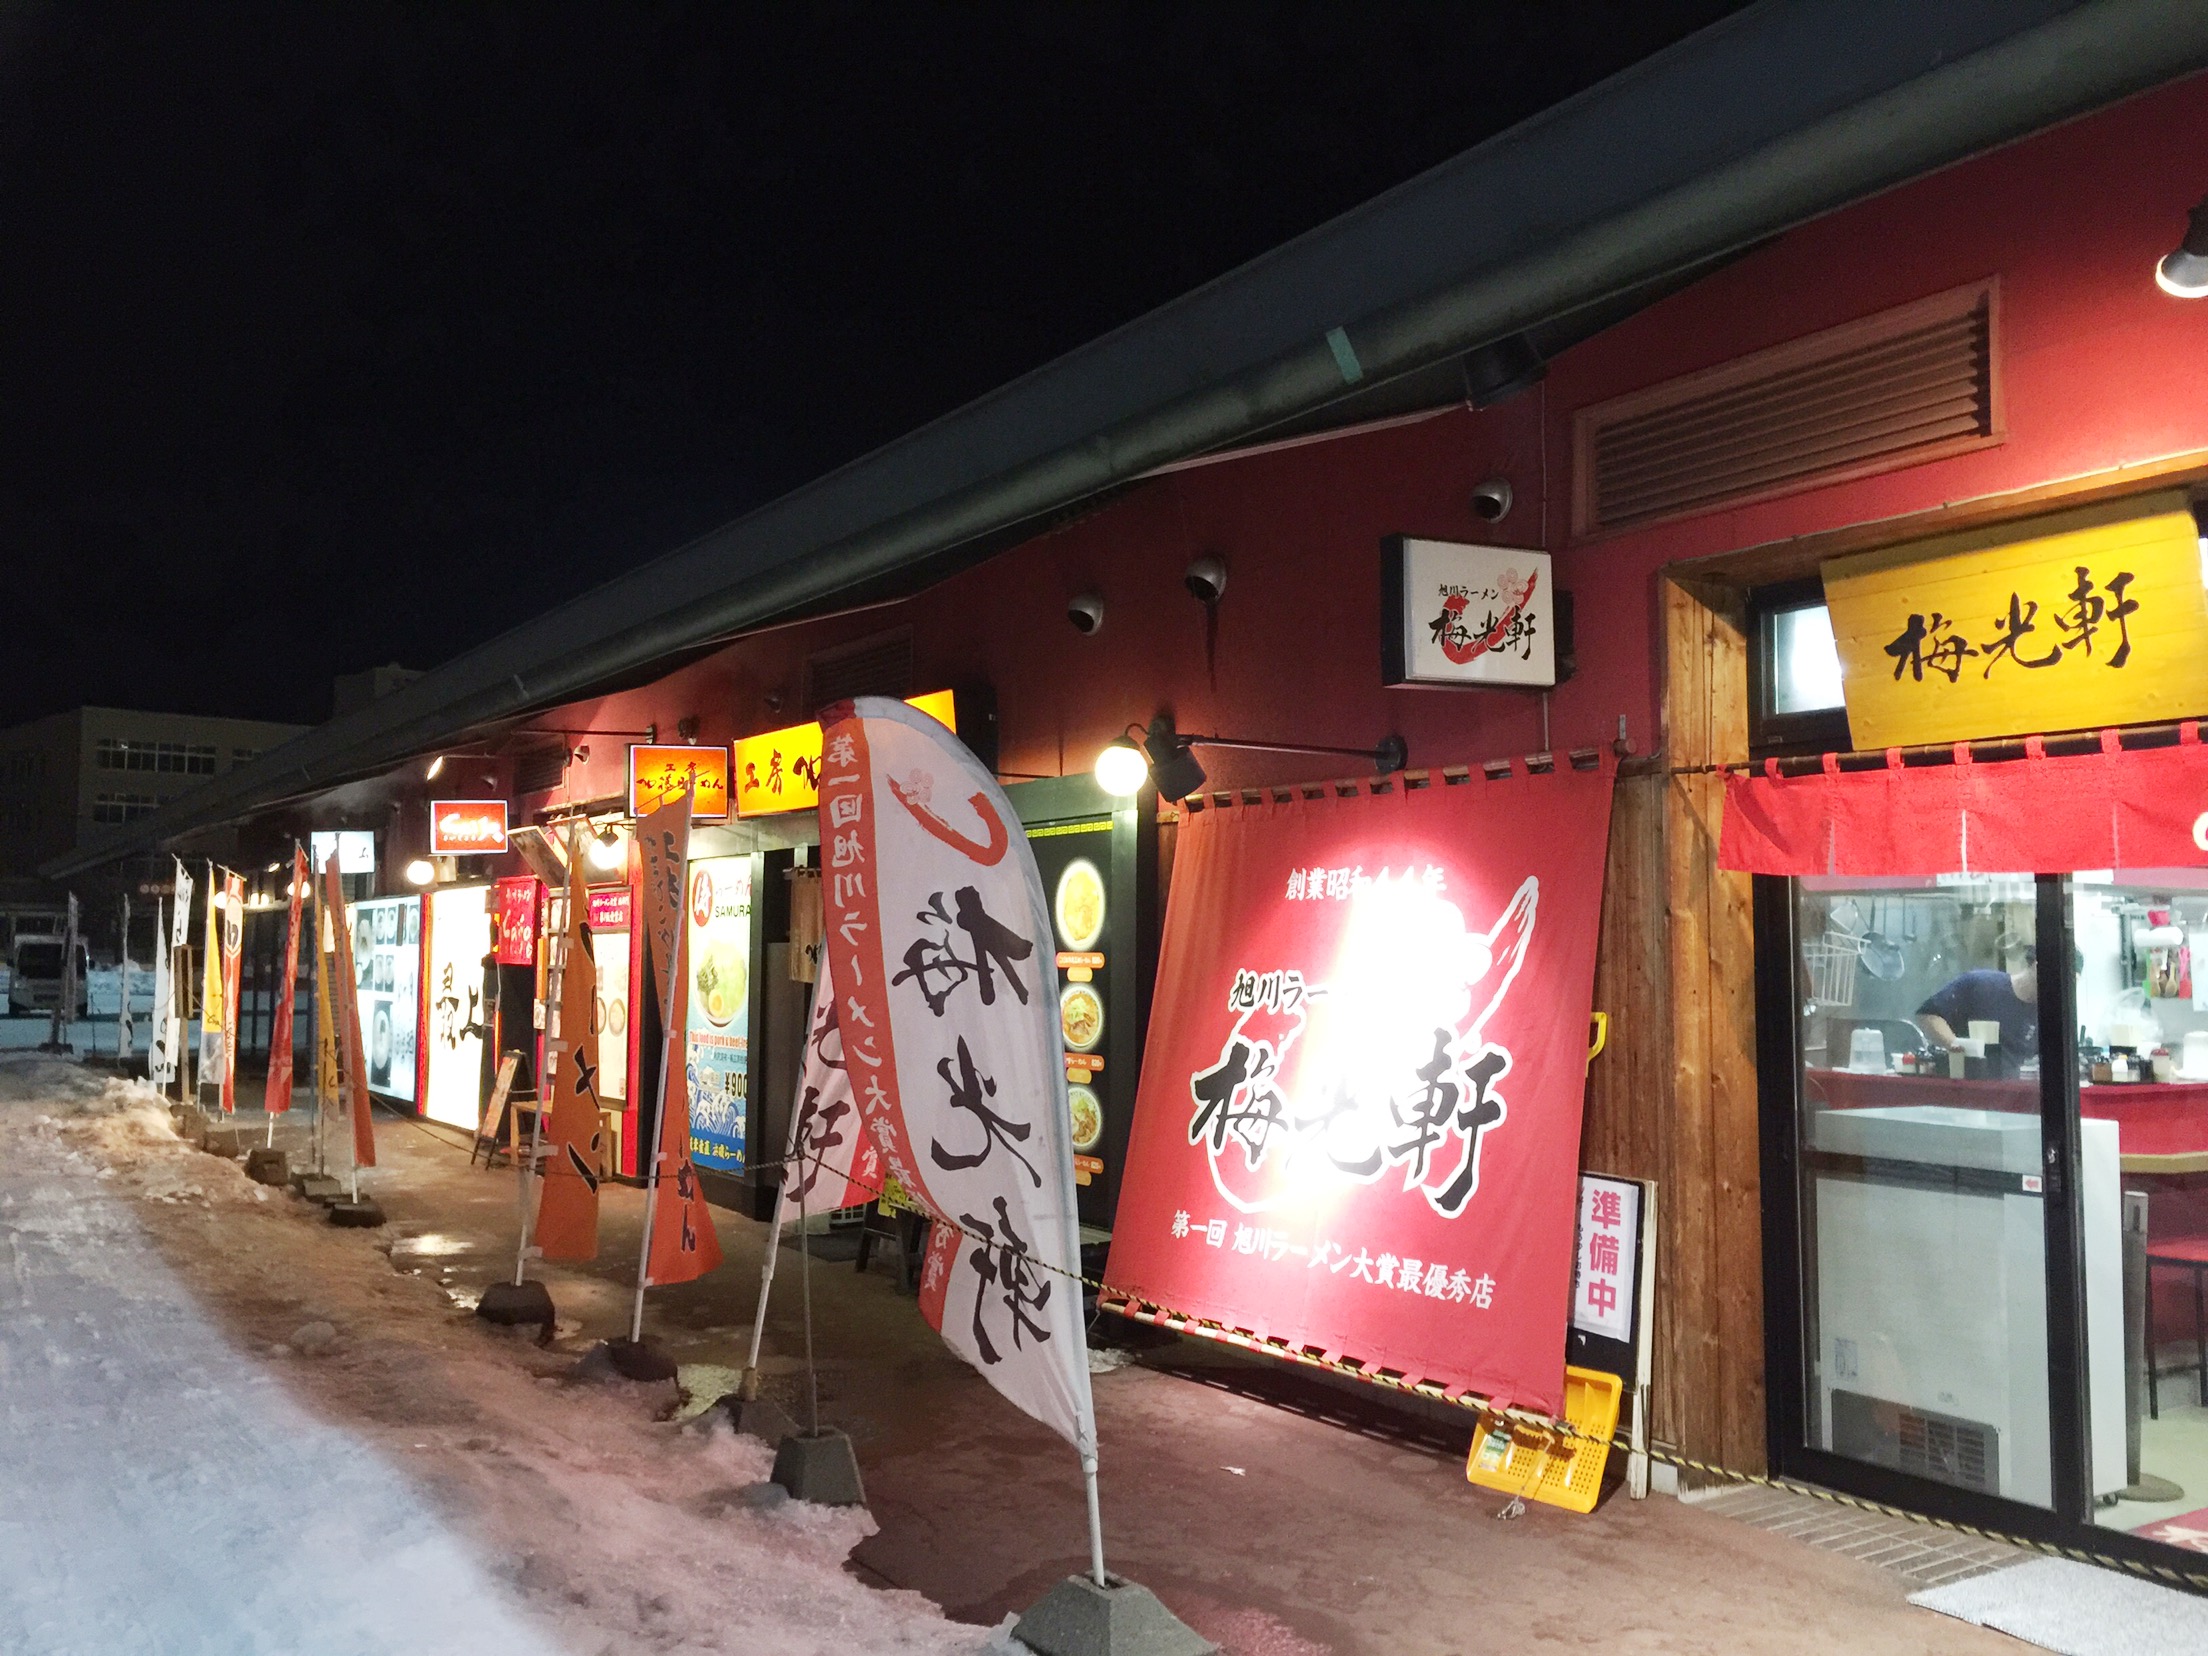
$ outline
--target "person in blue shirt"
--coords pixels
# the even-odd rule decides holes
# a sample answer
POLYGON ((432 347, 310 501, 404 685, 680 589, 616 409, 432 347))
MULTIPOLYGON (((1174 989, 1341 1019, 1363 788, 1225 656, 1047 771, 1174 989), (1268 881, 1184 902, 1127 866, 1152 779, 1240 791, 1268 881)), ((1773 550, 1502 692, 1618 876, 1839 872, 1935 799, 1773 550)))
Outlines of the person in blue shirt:
POLYGON ((1999 1025, 2000 1044, 1986 1056, 1996 1059, 1999 1073, 2014 1076, 2021 1061, 2037 1056, 2039 1048, 2036 949, 2026 947, 2021 967, 2007 971, 1991 968, 1967 971, 1942 986, 1917 1009, 1916 1021, 1936 1049, 1953 1049, 1969 1032, 1972 1021, 1990 1021, 1999 1025))

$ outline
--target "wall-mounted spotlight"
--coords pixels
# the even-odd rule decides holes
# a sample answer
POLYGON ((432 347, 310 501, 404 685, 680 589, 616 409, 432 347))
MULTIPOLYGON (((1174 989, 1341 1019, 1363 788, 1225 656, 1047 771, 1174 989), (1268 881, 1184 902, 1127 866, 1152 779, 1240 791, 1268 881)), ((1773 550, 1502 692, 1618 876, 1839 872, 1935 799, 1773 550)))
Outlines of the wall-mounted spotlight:
POLYGON ((1484 521, 1491 523, 1499 521, 1509 513, 1514 502, 1514 490, 1507 478, 1493 477, 1482 481, 1473 489, 1471 503, 1475 514, 1484 521))
POLYGON ((1205 555, 1192 561, 1184 572, 1184 585, 1191 595, 1207 605, 1217 604, 1222 597, 1227 578, 1227 567, 1224 559, 1214 555, 1205 555))
POLYGON ((588 744, 578 744, 570 750, 570 760, 575 763, 587 763, 590 757, 590 749, 588 744))
POLYGON ((1104 618, 1104 604, 1101 596, 1094 593, 1083 593, 1068 600, 1067 619, 1075 630, 1085 635, 1093 634, 1100 629, 1104 618))
POLYGON ((2178 248, 2167 254, 2158 262, 2155 273, 2156 284, 2166 293, 2183 298, 2208 297, 2208 198, 2204 200, 2190 212, 2187 232, 2178 248))
POLYGON ((443 771, 446 762, 445 755, 440 753, 434 756, 427 766, 425 773, 425 780, 435 781, 443 771))
POLYGON ((419 887, 426 887, 434 882, 436 871, 433 863, 427 857, 416 857, 408 862, 403 871, 404 877, 409 884, 419 887))
POLYGON ((679 742, 685 745, 696 745, 701 726, 699 718, 694 715, 679 718, 676 728, 679 742))
POLYGON ((1350 756, 1367 760, 1383 775, 1402 770, 1407 762, 1407 746, 1402 737, 1391 734, 1372 749, 1252 740, 1210 735, 1181 735, 1168 715, 1159 714, 1142 733, 1138 748, 1132 727, 1099 754, 1094 773, 1100 788, 1116 797, 1132 797, 1147 782, 1153 784, 1162 800, 1176 803, 1203 787, 1207 773, 1191 751, 1195 745, 1251 751, 1350 756))

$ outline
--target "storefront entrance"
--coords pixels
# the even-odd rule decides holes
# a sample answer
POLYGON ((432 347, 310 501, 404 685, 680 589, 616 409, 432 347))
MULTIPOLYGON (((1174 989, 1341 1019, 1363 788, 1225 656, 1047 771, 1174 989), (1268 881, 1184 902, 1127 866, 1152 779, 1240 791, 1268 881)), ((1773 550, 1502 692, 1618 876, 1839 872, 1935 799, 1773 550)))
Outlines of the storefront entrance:
POLYGON ((2198 1296, 2208 1236, 2208 978, 2192 981, 2192 939, 2199 936, 2208 972, 2208 869, 1758 880, 1774 1457, 1782 1471, 1987 1527, 2089 1542, 2102 1551, 2159 1552, 2208 1522, 2208 1433, 2198 1296))

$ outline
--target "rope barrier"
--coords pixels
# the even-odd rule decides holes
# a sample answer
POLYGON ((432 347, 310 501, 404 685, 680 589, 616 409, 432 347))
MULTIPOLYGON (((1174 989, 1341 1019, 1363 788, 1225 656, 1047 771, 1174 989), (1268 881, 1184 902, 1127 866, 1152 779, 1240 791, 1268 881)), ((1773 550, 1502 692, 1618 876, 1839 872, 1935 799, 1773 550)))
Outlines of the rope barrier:
MULTIPOLYGON (((1638 1450, 1621 1431, 1604 1438, 1541 1411, 1503 1405, 1348 1360, 1230 1328, 1216 1321, 1156 1304, 1084 1274, 1035 1257, 911 1200, 901 1202, 853 1173, 836 1173, 847 1185, 868 1193, 869 1200, 903 1205, 983 1247, 1020 1255, 1025 1266, 1071 1280, 1098 1293, 1101 1309, 1181 1333, 1475 1413, 1492 1413, 1518 1426, 1629 1455, 1638 1452, 1674 1469, 1738 1485, 1772 1489, 2044 1555, 2112 1569, 2208 1596, 2208 1573, 1980 1526, 1884 1503, 1777 1475, 1745 1472, 1654 1445, 1638 1450)), ((751 1165, 761 1174, 811 1162, 824 1172, 834 1172, 817 1152, 805 1151, 751 1165)), ((401 1117, 424 1127, 418 1117, 401 1117)), ((431 1132, 438 1143, 453 1143, 431 1132)))

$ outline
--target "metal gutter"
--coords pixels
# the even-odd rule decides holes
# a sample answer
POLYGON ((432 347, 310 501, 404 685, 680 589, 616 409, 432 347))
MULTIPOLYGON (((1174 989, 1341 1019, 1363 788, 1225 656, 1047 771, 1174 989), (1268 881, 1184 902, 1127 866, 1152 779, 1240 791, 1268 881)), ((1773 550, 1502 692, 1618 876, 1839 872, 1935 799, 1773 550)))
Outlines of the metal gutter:
POLYGON ((818 604, 943 550, 1021 524, 1161 467, 1263 434, 1364 388, 1650 283, 1956 161, 2208 66, 2208 7, 2157 0, 1765 0, 1140 319, 711 534, 570 601, 41 871, 58 878, 244 813, 271 795, 316 790, 428 750, 458 733, 576 697, 640 665, 818 604))

